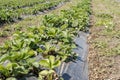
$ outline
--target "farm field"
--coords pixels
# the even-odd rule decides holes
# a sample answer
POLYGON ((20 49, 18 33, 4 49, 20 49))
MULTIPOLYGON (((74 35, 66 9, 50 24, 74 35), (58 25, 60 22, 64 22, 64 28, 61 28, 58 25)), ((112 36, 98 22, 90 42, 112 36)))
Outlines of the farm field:
MULTIPOLYGON (((54 13, 54 11, 48 14, 40 16, 41 21, 39 23, 41 24, 33 25, 25 25, 25 27, 21 26, 23 25, 22 23, 20 28, 15 23, 15 27, 8 27, 4 26, 1 30, 1 37, 5 38, 6 37, 10 36, 10 38, 3 43, 0 47, 0 79, 5 80, 17 80, 15 79, 21 80, 21 77, 28 76, 31 74, 37 79, 42 80, 62 80, 61 76, 57 74, 55 68, 60 66, 63 62, 68 62, 76 60, 77 54, 71 50, 77 47, 74 42, 73 39, 77 34, 80 31, 86 31, 86 27, 88 26, 89 22, 89 15, 91 14, 90 7, 90 1, 88 0, 76 0, 74 1, 68 2, 69 4, 68 3, 65 10, 64 7, 61 11, 61 9, 54 13), (9 33, 12 31, 15 31, 10 35, 9 33), (5 30, 8 35, 5 35, 5 30), (67 10, 67 6, 69 7, 67 10), (59 12, 59 13, 56 12, 60 11, 59 12)), ((4 8, 4 4, 3 6, 3 10, 8 7, 4 8)), ((41 5, 47 5, 43 3, 42 3, 41 5)), ((30 19, 28 18, 27 20, 32 20, 32 18, 30 19)), ((50 2, 56 3, 51 0, 50 2)), ((10 17, 13 15, 9 15, 10 17)), ((37 8, 39 8, 38 5, 37 8)), ((38 18, 38 17, 39 16, 35 17, 38 18)))
MULTIPOLYGON (((64 63, 69 63, 78 61, 79 55, 72 49, 78 49, 79 45, 78 46, 74 40, 79 35, 80 31, 86 34, 88 37, 89 53, 87 58, 88 60, 88 73, 80 73, 85 74, 90 78, 87 80, 120 80, 120 10, 119 12, 120 6, 120 0, 0 0, 0 80, 25 80, 23 79, 29 80, 29 77, 32 76, 33 80, 66 80, 63 76, 58 73, 56 69, 58 69, 64 63)), ((77 76, 80 77, 79 73, 77 76)), ((71 78, 70 80, 75 80, 71 78)), ((81 79, 75 78, 79 80, 81 79)))

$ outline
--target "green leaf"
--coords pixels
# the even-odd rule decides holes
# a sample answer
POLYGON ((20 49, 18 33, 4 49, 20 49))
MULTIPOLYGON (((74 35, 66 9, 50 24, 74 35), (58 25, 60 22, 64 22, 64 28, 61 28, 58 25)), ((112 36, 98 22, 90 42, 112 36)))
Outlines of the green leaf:
POLYGON ((43 79, 42 75, 39 74, 38 80, 43 80, 43 79))
POLYGON ((45 76, 49 74, 49 71, 48 70, 44 70, 40 72, 39 75, 45 76))
POLYGON ((57 61, 53 64, 53 68, 60 66, 61 62, 62 61, 57 60, 59 61, 57 61))
POLYGON ((10 76, 10 74, 9 70, 2 65, 0 65, 0 72, 6 76, 6 77, 10 76))
POLYGON ((40 72, 39 75, 46 76, 55 72, 54 70, 44 70, 40 72))
POLYGON ((34 66, 37 68, 39 67, 39 63, 38 62, 34 62, 33 65, 34 66))
POLYGON ((31 56, 35 55, 35 51, 31 50, 28 52, 29 57, 30 56, 31 56))
POLYGON ((63 30, 67 28, 68 26, 69 25, 65 24, 61 26, 62 31, 63 30))
POLYGON ((68 43, 70 41, 66 38, 62 39, 65 43, 68 43))
POLYGON ((3 65, 0 65, 0 71, 3 71, 5 69, 3 65))
POLYGON ((41 60, 39 63, 40 65, 45 67, 50 68, 50 65, 48 64, 50 64, 48 59, 44 59, 46 60, 41 60))
POLYGON ((55 57, 53 56, 49 56, 49 60, 51 64, 52 66, 55 61, 55 57))
POLYGON ((49 70, 48 73, 51 74, 55 72, 54 70, 49 70))
POLYGON ((71 46, 72 50, 74 48, 76 48, 76 46, 77 45, 73 44, 71 46))
POLYGON ((8 63, 6 67, 8 70, 12 70, 12 63, 8 63))
POLYGON ((7 60, 8 59, 10 59, 10 56, 8 54, 4 54, 1 58, 0 56, 0 62, 3 62, 7 60))

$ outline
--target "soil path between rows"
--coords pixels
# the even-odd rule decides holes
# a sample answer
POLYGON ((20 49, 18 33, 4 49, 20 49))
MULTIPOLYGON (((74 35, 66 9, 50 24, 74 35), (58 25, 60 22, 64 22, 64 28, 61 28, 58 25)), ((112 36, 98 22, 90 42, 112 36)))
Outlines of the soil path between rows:
MULTIPOLYGON (((95 21, 96 16, 95 16, 94 12, 96 8, 97 4, 94 3, 95 0, 92 0, 92 7, 93 13, 91 17, 91 21, 92 25, 90 29, 91 34, 90 35, 88 39, 89 47, 89 53, 88 58, 89 68, 88 66, 89 70, 89 80, 120 80, 120 55, 109 56, 101 55, 99 50, 100 49, 96 48, 95 44, 95 40, 98 39, 102 41, 106 39, 107 35, 105 36, 100 34, 100 32, 101 32, 105 29, 102 27, 98 27, 95 25, 96 19, 95 21)), ((103 10, 109 11, 109 9, 107 9, 105 5, 101 3, 99 3, 99 6, 102 7, 98 10, 104 9, 103 10)), ((117 26, 118 28, 119 30, 119 26, 117 26)), ((118 43, 119 45, 119 42, 115 42, 118 43)), ((112 42, 114 42, 113 40, 112 42)), ((111 44, 110 46, 112 46, 111 44)))

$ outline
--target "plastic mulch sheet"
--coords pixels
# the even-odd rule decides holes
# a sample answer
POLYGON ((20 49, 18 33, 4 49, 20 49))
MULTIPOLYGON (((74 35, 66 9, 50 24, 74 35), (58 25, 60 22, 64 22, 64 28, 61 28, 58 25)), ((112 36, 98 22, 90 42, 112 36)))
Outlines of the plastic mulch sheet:
POLYGON ((76 39, 74 40, 77 46, 77 48, 72 51, 76 52, 78 55, 77 60, 75 62, 63 63, 58 70, 58 74, 62 76, 64 79, 65 80, 88 80, 88 66, 87 59, 88 49, 87 38, 87 34, 83 32, 80 32, 78 37, 74 38, 76 39))

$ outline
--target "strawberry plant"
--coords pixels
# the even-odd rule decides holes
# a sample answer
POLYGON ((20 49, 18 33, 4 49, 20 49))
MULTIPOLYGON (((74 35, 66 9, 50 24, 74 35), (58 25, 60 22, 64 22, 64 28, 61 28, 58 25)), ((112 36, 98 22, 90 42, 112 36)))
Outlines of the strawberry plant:
POLYGON ((55 60, 55 57, 53 56, 49 56, 48 59, 41 60, 39 64, 44 67, 48 69, 49 70, 44 70, 40 72, 39 73, 39 78, 43 78, 41 79, 44 80, 46 77, 46 80, 53 80, 54 79, 53 75, 55 74, 55 70, 54 69, 59 66, 60 66, 61 63, 60 60, 55 60))

